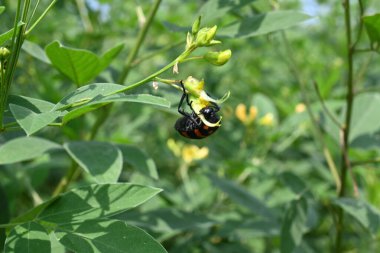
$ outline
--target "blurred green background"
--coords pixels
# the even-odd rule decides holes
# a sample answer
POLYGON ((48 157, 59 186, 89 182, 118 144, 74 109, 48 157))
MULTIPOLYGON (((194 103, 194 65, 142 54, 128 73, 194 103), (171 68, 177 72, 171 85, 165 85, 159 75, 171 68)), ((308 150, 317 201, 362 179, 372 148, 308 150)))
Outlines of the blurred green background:
MULTIPOLYGON (((160 77, 171 79, 184 79, 189 76, 205 80, 207 92, 217 99, 230 90, 231 96, 221 107, 222 126, 215 134, 202 140, 192 140, 181 137, 172 126, 179 117, 177 107, 181 93, 162 83, 157 90, 149 82, 132 93, 148 93, 164 97, 172 103, 170 109, 131 103, 115 103, 106 121, 100 128, 94 140, 130 145, 120 180, 163 188, 164 192, 138 209, 117 216, 146 230, 171 253, 222 252, 286 252, 283 247, 289 247, 292 252, 330 252, 334 246, 336 206, 332 203, 337 194, 337 187, 324 155, 322 143, 330 150, 333 160, 339 165, 340 153, 339 134, 322 107, 312 83, 317 84, 325 104, 339 119, 344 109, 346 70, 346 34, 341 1, 273 1, 210 1, 234 7, 223 13, 223 8, 205 12, 206 1, 180 1, 168 0, 162 2, 125 84, 140 80, 167 64, 181 52, 185 44, 186 32, 200 13, 205 26, 217 25, 221 34, 227 25, 246 16, 277 10, 297 10, 316 17, 284 31, 244 38, 216 37, 223 42, 218 48, 232 50, 232 57, 226 65, 218 67, 199 61, 180 64, 178 76, 169 71, 160 77), (306 112, 306 98, 319 125, 314 124, 306 112), (315 128, 322 132, 322 141, 315 133, 315 128), (294 239, 298 247, 288 245, 294 239), (155 169, 160 177, 155 178, 155 169)), ((153 1, 132 1, 92 0, 78 1, 59 1, 28 39, 43 48, 56 39, 66 46, 90 50, 98 55, 121 43, 125 44, 123 51, 93 82, 115 82, 136 39, 139 28, 139 14, 148 12, 153 1)), ((365 115, 366 108, 379 105, 379 55, 374 52, 355 55, 355 89, 363 98, 363 111, 357 111, 353 120, 353 132, 359 124, 374 126, 369 142, 363 142, 353 137, 350 158, 355 165, 348 177, 347 195, 365 201, 375 207, 380 206, 379 175, 379 113, 365 115), (352 182, 357 182, 357 192, 352 182)), ((71 164, 69 156, 63 152, 57 151, 29 162, 15 164, 0 170, 0 185, 8 200, 10 217, 16 217, 34 206, 30 192, 32 188, 44 199, 48 198, 71 164)), ((76 87, 70 80, 54 68, 23 52, 20 57, 11 93, 37 98, 55 103, 76 87)), ((47 127, 35 134, 58 143, 70 140, 85 140, 102 108, 72 121, 62 127, 47 127)), ((349 252, 375 252, 379 247, 379 231, 371 234, 361 219, 345 219, 344 248, 349 252)), ((2 13, 1 31, 5 31, 12 26, 14 11, 2 13)), ((379 12, 380 2, 366 1, 366 14, 379 12)), ((0 136, 2 142, 25 134, 21 130, 8 132, 0 136)), ((3 1, 9 10, 14 10, 17 1, 3 1)), ((70 187, 86 184, 87 178, 83 176, 70 187)), ((359 48, 368 46, 368 38, 364 36, 359 42, 359 48)), ((353 14, 358 15, 358 3, 352 2, 353 14)), ((354 28, 359 16, 353 16, 354 28)), ((195 54, 201 54, 208 49, 202 49, 195 54)))

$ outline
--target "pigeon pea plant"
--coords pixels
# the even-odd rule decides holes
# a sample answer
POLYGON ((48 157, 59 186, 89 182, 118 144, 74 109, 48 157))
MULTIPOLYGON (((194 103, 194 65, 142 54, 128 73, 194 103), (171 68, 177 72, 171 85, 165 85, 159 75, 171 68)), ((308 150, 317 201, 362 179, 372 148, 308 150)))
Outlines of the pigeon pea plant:
MULTIPOLYGON (((210 47, 222 43, 214 39, 218 27, 201 27, 201 18, 197 18, 188 34, 184 51, 170 63, 140 81, 127 85, 123 85, 128 72, 129 62, 119 76, 120 84, 112 83, 99 83, 87 84, 111 63, 122 49, 122 44, 112 48, 99 57, 89 51, 66 47, 57 41, 52 42, 43 51, 27 40, 28 36, 38 25, 57 1, 52 1, 40 16, 35 16, 39 1, 32 8, 30 0, 18 0, 14 27, 0 36, 0 83, 0 130, 5 136, 9 131, 22 129, 27 136, 8 139, 0 148, 0 164, 6 166, 36 158, 50 151, 63 149, 84 170, 91 181, 96 183, 65 192, 67 187, 78 178, 80 171, 78 165, 73 165, 58 184, 52 198, 44 202, 34 190, 30 188, 35 207, 16 218, 5 216, 0 227, 2 233, 6 232, 6 241, 0 241, 6 252, 49 252, 67 249, 76 252, 104 252, 116 247, 118 252, 128 252, 133 244, 133 252, 167 252, 160 244, 144 231, 119 220, 107 218, 140 205, 159 193, 162 189, 129 183, 117 183, 122 167, 124 150, 131 151, 131 147, 100 142, 90 141, 67 142, 62 145, 45 139, 30 136, 47 126, 62 127, 72 120, 103 106, 107 111, 113 102, 132 102, 166 107, 170 105, 166 99, 148 94, 126 94, 132 90, 150 82, 162 82, 182 91, 178 85, 179 81, 163 79, 158 76, 172 68, 178 73, 178 65, 187 61, 203 59, 218 67, 224 64, 231 58, 231 50, 218 52, 210 51, 201 56, 190 57, 199 47, 210 47), (65 96, 56 104, 35 98, 9 94, 22 46, 28 53, 33 53, 39 59, 53 66, 65 75, 77 86, 76 90, 65 96)), ((194 78, 190 77, 183 82, 197 110, 211 102, 220 103, 227 99, 229 92, 220 100, 211 99, 205 91, 204 81, 198 81, 194 78)), ((156 1, 143 28, 133 54, 136 55, 139 47, 161 1, 156 1)), ((99 126, 106 119, 102 118, 96 122, 89 140, 93 139, 99 126)), ((133 55, 128 61, 134 60, 133 55)))

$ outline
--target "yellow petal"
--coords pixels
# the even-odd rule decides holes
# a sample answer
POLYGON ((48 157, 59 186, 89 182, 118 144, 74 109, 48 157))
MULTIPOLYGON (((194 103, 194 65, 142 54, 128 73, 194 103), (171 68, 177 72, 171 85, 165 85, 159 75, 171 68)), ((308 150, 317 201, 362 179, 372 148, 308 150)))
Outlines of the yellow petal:
POLYGON ((272 113, 268 113, 266 114, 260 119, 259 123, 260 125, 269 126, 273 126, 274 122, 274 117, 272 113))
POLYGON ((242 122, 245 123, 247 119, 246 106, 244 104, 241 104, 237 105, 237 106, 235 110, 235 114, 238 119, 242 122))

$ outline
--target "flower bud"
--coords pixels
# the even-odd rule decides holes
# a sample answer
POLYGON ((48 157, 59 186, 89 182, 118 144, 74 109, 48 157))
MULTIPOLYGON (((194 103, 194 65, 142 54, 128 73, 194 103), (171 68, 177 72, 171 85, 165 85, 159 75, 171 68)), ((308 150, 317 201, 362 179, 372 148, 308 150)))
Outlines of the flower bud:
POLYGON ((202 90, 203 92, 204 86, 204 80, 199 80, 191 76, 190 76, 184 80, 183 83, 187 91, 188 90, 190 94, 190 95, 194 95, 199 97, 199 96, 202 90))
POLYGON ((231 57, 232 52, 229 49, 227 50, 216 52, 208 52, 204 55, 204 59, 211 63, 212 64, 218 66, 224 65, 231 57))
POLYGON ((199 16, 194 22, 192 26, 192 34, 195 35, 198 33, 200 27, 201 21, 201 16, 199 16))
POLYGON ((215 36, 217 30, 217 26, 216 25, 210 28, 208 27, 205 27, 199 30, 196 36, 195 43, 196 47, 209 46, 213 44, 210 44, 213 40, 215 36))
POLYGON ((8 58, 10 54, 10 50, 5 47, 0 47, 0 60, 4 60, 8 58))

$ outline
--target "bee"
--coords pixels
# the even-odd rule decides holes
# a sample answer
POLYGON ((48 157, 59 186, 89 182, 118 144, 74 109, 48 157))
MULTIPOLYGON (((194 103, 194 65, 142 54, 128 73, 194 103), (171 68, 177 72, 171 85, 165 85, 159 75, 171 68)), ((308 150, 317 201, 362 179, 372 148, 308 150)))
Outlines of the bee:
POLYGON ((212 123, 216 123, 220 121, 220 117, 217 113, 221 108, 215 103, 211 102, 211 105, 205 107, 200 110, 199 114, 195 112, 192 106, 183 84, 182 81, 180 83, 183 90, 183 93, 178 106, 178 112, 183 116, 176 121, 174 128, 183 136, 187 138, 194 139, 200 139, 205 138, 209 136, 215 132, 220 126, 213 126, 211 127, 204 124, 199 115, 202 115, 208 122, 212 123), (187 105, 191 108, 192 112, 190 113, 186 112, 182 107, 185 100, 187 105))

